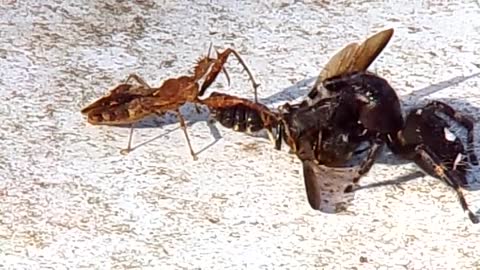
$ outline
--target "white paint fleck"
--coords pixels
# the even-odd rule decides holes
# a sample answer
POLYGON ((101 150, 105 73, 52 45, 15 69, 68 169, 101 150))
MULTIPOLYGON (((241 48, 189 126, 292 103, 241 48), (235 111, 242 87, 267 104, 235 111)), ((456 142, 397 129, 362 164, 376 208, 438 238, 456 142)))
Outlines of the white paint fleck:
POLYGON ((456 169, 458 165, 462 160, 463 156, 461 153, 458 153, 455 159, 453 166, 453 170, 457 170, 456 169))
POLYGON ((445 127, 444 129, 444 133, 445 139, 452 142, 456 140, 457 137, 456 137, 454 133, 449 130, 449 129, 445 127))

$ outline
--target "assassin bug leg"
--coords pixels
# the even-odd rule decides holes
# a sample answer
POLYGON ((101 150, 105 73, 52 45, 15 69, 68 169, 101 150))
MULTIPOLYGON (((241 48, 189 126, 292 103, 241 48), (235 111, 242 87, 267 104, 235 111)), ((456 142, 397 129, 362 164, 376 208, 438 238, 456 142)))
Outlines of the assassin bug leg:
POLYGON ((183 117, 178 108, 176 111, 176 113, 178 118, 182 129, 184 133, 189 149, 190 152, 193 158, 193 160, 197 160, 198 158, 193 150, 188 134, 187 129, 184 118, 183 117))
POLYGON ((128 84, 131 80, 135 81, 140 84, 140 85, 149 89, 151 88, 148 84, 143 78, 136 74, 130 74, 125 81, 125 84, 128 84))

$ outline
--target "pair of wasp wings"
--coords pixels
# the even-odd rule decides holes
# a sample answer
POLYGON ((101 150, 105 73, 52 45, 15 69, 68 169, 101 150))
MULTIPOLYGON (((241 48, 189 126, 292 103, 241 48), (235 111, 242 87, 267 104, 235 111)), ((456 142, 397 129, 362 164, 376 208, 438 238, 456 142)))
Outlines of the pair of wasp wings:
MULTIPOLYGON (((342 212, 353 199, 353 192, 346 193, 345 191, 352 188, 353 184, 353 180, 357 172, 357 166, 351 167, 342 167, 334 168, 319 164, 314 160, 308 159, 302 161, 303 171, 306 190, 309 203, 313 209, 328 213, 342 212)), ((324 83, 328 78, 343 76, 355 72, 365 72, 375 59, 387 45, 393 34, 393 29, 387 29, 376 34, 370 37, 360 44, 356 43, 351 43, 336 53, 325 66, 320 73, 311 91, 308 96, 310 104, 315 104, 328 97, 324 95, 325 91, 324 87, 324 83)))

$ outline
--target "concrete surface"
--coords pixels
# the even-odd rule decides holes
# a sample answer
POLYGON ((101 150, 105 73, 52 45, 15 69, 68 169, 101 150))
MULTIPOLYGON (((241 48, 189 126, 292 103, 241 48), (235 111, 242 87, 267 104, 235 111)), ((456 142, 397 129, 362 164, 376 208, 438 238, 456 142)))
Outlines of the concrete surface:
MULTIPOLYGON (((434 99, 441 99, 479 119, 480 95, 480 6, 474 1, 262 1, 256 4, 245 1, 60 1, 56 0, 30 1, 2 0, 0 4, 0 210, 0 269, 480 269, 480 226, 473 226, 463 213, 453 192, 434 178, 418 177, 400 184, 359 190, 350 213, 342 215, 323 214, 310 209, 306 200, 300 163, 285 151, 275 151, 266 139, 246 136, 218 126, 207 126, 207 111, 198 116, 190 105, 182 109, 190 124, 189 133, 196 151, 201 151, 198 162, 191 159, 177 121, 171 116, 149 120, 135 134, 134 145, 155 138, 125 157, 118 151, 127 144, 128 128, 88 125, 79 110, 133 73, 141 75, 152 85, 159 85, 164 79, 188 72, 197 58, 206 52, 211 41, 219 48, 231 46, 239 51, 262 86, 259 91, 263 101, 274 106, 303 96, 329 57, 346 43, 363 39, 378 30, 395 27, 393 39, 373 67, 399 91, 408 107, 434 99)), ((415 172, 415 166, 398 161, 386 152, 362 183, 367 185, 383 181, 392 181, 415 172)), ((236 60, 231 60, 228 65, 232 81, 231 87, 222 76, 211 89, 252 98, 251 89, 236 60)), ((480 192, 467 192, 467 198, 475 212, 480 206, 480 192)))

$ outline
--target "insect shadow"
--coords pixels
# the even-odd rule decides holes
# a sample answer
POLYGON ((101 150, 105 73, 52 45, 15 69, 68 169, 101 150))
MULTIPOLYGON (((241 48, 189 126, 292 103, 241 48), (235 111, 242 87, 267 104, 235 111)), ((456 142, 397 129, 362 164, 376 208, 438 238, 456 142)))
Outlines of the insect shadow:
MULTIPOLYGON (((180 108, 180 112, 187 117, 185 117, 187 127, 191 127, 198 122, 206 122, 210 133, 213 136, 214 140, 205 146, 198 150, 197 150, 195 154, 199 154, 205 151, 217 143, 222 137, 220 132, 216 125, 209 120, 208 114, 208 110, 202 109, 200 113, 197 113, 193 104, 187 103, 180 108)), ((161 115, 153 115, 141 120, 135 125, 135 129, 163 128, 165 126, 179 123, 178 119, 174 113, 170 112, 167 112, 161 115)), ((132 151, 147 145, 152 142, 181 128, 177 126, 177 127, 157 135, 151 138, 141 142, 131 147, 132 151)), ((125 125, 120 124, 111 126, 130 129, 131 125, 125 125)))

